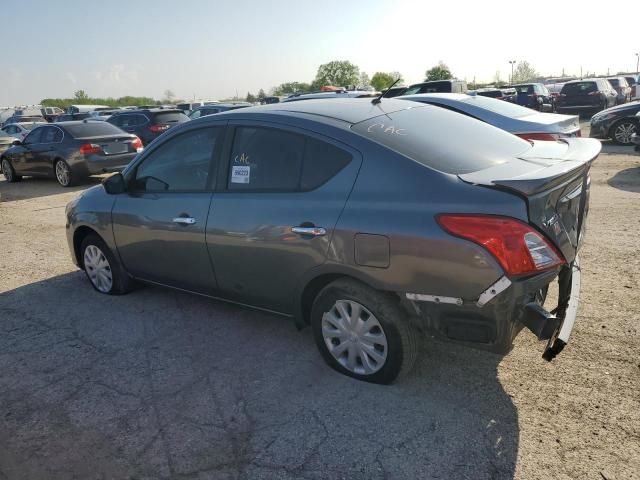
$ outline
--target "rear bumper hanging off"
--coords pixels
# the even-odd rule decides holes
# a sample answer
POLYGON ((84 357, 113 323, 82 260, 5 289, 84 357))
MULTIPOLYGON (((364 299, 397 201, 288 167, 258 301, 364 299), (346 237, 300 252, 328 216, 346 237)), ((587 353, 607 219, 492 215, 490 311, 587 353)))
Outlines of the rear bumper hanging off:
POLYGON ((575 323, 580 298, 581 278, 579 259, 576 257, 567 272, 561 275, 559 279, 559 301, 558 306, 554 312, 561 322, 549 340, 542 356, 545 360, 550 361, 554 359, 563 349, 568 342, 575 323))

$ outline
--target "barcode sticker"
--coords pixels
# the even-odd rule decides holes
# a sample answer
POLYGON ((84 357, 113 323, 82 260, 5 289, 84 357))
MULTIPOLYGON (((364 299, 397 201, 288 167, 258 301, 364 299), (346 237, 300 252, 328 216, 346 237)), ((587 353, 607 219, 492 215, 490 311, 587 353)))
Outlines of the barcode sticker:
POLYGON ((250 166, 232 166, 231 183, 235 183, 248 184, 250 181, 250 166))

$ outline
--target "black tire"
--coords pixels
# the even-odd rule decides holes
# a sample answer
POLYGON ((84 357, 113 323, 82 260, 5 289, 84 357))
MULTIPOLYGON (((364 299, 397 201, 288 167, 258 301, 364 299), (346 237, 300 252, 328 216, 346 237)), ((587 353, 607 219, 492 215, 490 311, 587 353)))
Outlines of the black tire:
POLYGON ((103 294, 116 295, 124 294, 134 289, 135 285, 135 281, 128 275, 119 261, 113 254, 104 241, 96 234, 89 234, 83 239, 80 249, 80 263, 88 279, 95 290, 103 294), (111 285, 109 289, 99 288, 91 277, 89 270, 85 264, 85 255, 88 248, 95 246, 105 258, 108 263, 109 269, 111 273, 111 285))
POLYGON ((9 183, 14 183, 23 180, 21 176, 17 175, 9 160, 4 157, 0 163, 0 167, 5 178, 9 183))
POLYGON ((633 121, 626 119, 622 119, 611 126, 610 131, 610 137, 612 140, 614 142, 621 145, 632 145, 631 135, 637 131, 637 123, 633 121), (619 131, 622 129, 624 132, 619 131))
MULTIPOLYGON (((311 325, 316 344, 327 364, 340 373, 364 381, 381 384, 388 384, 410 371, 416 359, 418 350, 417 339, 418 332, 410 323, 399 306, 396 298, 389 294, 377 291, 357 281, 349 279, 340 279, 331 283, 321 290, 314 301, 311 312, 311 325), (322 325, 324 314, 334 309, 334 305, 340 300, 354 302, 361 305, 372 314, 378 322, 386 339, 386 358, 381 367, 373 373, 367 374, 360 374, 346 368, 333 356, 325 342, 322 325)), ((362 365, 362 358, 359 356, 359 364, 362 365)), ((355 341, 352 339, 345 342, 355 341)))
POLYGON ((74 185, 76 181, 75 175, 73 173, 67 162, 61 159, 54 160, 53 168, 53 172, 55 177, 59 184, 63 187, 70 187, 74 185), (66 172, 66 175, 62 173, 62 171, 66 172))

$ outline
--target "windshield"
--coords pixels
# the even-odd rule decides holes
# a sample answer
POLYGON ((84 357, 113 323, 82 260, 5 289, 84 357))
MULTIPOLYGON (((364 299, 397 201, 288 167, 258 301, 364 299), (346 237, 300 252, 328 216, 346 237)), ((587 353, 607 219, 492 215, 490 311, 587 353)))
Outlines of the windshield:
POLYGON ((532 147, 529 143, 507 132, 463 115, 440 108, 426 106, 407 109, 370 119, 352 126, 353 131, 367 138, 433 169, 450 174, 462 174, 481 170, 506 162, 532 147), (456 132, 456 138, 465 138, 464 142, 451 142, 451 132, 456 132))
POLYGON ((535 112, 525 107, 512 103, 481 96, 477 96, 471 97, 470 95, 469 99, 462 100, 469 104, 507 117, 518 118, 534 114, 535 112))

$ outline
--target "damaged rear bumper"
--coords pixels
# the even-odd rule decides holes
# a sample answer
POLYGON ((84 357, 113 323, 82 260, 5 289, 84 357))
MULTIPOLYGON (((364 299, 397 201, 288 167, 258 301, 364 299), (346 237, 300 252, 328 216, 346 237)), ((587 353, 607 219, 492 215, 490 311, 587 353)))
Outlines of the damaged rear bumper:
POLYGON ((576 318, 580 292, 580 272, 578 258, 569 266, 525 279, 508 279, 504 276, 492 285, 475 300, 464 300, 460 298, 410 293, 405 294, 413 314, 417 316, 420 324, 436 335, 444 339, 499 353, 507 353, 511 348, 513 339, 523 327, 529 329, 540 341, 548 341, 542 357, 549 361, 560 353, 569 340, 576 318), (558 281, 558 306, 550 312, 542 306, 544 295, 540 295, 556 277, 558 281))

